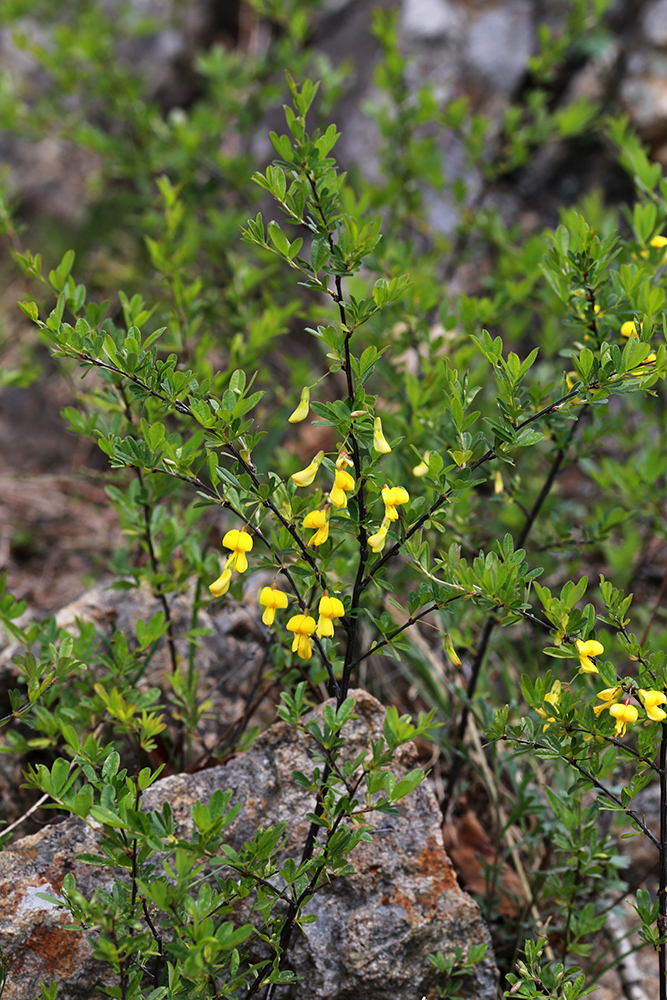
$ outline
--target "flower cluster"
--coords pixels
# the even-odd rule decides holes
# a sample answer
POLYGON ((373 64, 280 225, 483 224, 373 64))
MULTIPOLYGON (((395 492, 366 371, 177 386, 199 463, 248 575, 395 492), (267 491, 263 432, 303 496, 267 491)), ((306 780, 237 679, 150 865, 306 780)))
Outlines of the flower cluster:
MULTIPOLYGON (((325 592, 319 603, 317 624, 313 617, 306 612, 296 614, 289 619, 286 625, 287 630, 294 633, 292 649, 302 659, 309 659, 312 655, 312 638, 313 632, 320 637, 334 638, 334 623, 345 614, 342 600, 325 592)), ((276 611, 287 608, 289 596, 274 586, 265 586, 259 594, 259 604, 265 608, 262 620, 268 627, 274 624, 276 611)))
MULTIPOLYGON (((615 720, 615 736, 621 736, 625 735, 627 725, 635 723, 638 718, 638 710, 636 706, 630 703, 632 695, 627 693, 621 685, 603 690, 596 695, 603 703, 593 708, 595 715, 599 716, 602 711, 607 710, 615 720)), ((667 702, 667 696, 662 692, 650 689, 638 689, 637 695, 647 715, 647 720, 663 722, 667 717, 667 713, 659 707, 667 702)))
MULTIPOLYGON (((314 529, 315 533, 310 538, 309 544, 316 547, 325 543, 329 536, 330 508, 343 509, 347 508, 347 494, 355 489, 355 481, 352 475, 347 471, 347 467, 353 465, 344 449, 339 455, 337 460, 333 486, 330 491, 327 504, 324 508, 312 511, 306 515, 302 523, 304 528, 314 529)), ((292 479, 298 487, 304 487, 312 484, 324 456, 324 452, 320 451, 306 468, 292 475, 292 479)))
MULTIPOLYGON (((319 602, 317 623, 306 609, 287 620, 286 628, 294 634, 292 649, 300 659, 309 659, 312 655, 312 637, 333 638, 335 624, 345 613, 342 601, 325 591, 319 602)), ((322 545, 328 540, 331 510, 346 510, 349 496, 356 488, 354 476, 347 470, 354 465, 345 450, 341 449, 335 464, 334 480, 323 507, 309 512, 302 520, 302 528, 314 530, 308 544, 317 547, 322 545)), ((233 572, 244 573, 248 566, 247 553, 252 550, 253 540, 245 528, 229 530, 223 538, 223 546, 230 550, 219 578, 209 585, 210 592, 217 597, 223 596, 229 589, 233 572)), ((384 517, 380 528, 367 540, 373 552, 379 552, 384 546, 389 525, 400 518, 397 507, 409 501, 409 494, 404 488, 385 485, 382 490, 384 517)), ((274 585, 262 587, 258 600, 263 609, 262 620, 267 626, 273 626, 277 611, 288 608, 289 596, 274 585)), ((313 483, 324 458, 324 451, 320 450, 306 467, 290 477, 297 487, 307 487, 313 483)), ((373 449, 380 454, 388 453, 392 450, 383 433, 381 418, 375 417, 373 431, 373 449)), ((299 404, 288 420, 293 423, 301 422, 308 415, 310 403, 310 390, 306 386, 302 391, 299 404)), ((423 474, 429 470, 427 466, 415 474, 423 474)))
POLYGON ((312 655, 312 638, 313 632, 320 637, 334 637, 334 621, 344 615, 344 607, 340 599, 330 596, 326 591, 319 601, 318 612, 319 616, 316 624, 314 618, 306 613, 301 613, 294 616, 287 622, 286 628, 294 633, 292 649, 300 659, 309 659, 312 655))

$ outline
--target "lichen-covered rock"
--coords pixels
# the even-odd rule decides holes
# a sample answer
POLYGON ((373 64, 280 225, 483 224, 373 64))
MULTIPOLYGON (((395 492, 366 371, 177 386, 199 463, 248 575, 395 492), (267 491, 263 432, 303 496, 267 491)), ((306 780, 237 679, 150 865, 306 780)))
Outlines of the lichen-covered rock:
MULTIPOLYGON (((352 857, 355 874, 323 888, 309 906, 319 919, 293 939, 289 957, 292 968, 303 978, 298 987, 281 991, 281 1000, 348 1000, 364 996, 364 1000, 418 1000, 423 995, 434 996, 434 973, 427 960, 428 953, 460 946, 465 954, 472 944, 491 943, 476 903, 459 888, 441 839, 441 816, 432 792, 425 784, 401 803, 399 816, 376 815, 373 844, 361 844, 352 857)), ((35 896, 38 891, 57 892, 67 871, 74 871, 81 890, 89 893, 103 874, 75 862, 76 854, 93 850, 94 835, 79 822, 70 820, 18 842, 0 855, 0 930, 2 946, 10 958, 10 975, 4 1000, 19 1000, 35 995, 39 981, 53 978, 59 983, 58 1000, 94 1000, 96 983, 109 978, 106 967, 93 961, 89 944, 80 933, 62 929, 63 918, 54 907, 35 896)), ((256 827, 287 821, 285 853, 299 856, 309 824, 304 815, 314 806, 307 792, 293 782, 292 771, 312 769, 306 738, 281 721, 266 731, 247 752, 224 765, 191 775, 174 775, 155 784, 143 798, 145 809, 157 808, 168 800, 183 836, 191 829, 190 810, 196 800, 206 801, 217 788, 230 788, 233 802, 244 804, 229 831, 228 841, 236 848, 253 836, 256 827)), ((379 703, 365 692, 355 692, 358 716, 347 725, 348 751, 353 756, 381 734, 384 712, 379 703)), ((490 953, 478 967, 466 995, 475 1000, 494 1000, 496 992, 497 971, 490 953)), ((410 744, 401 750, 395 773, 409 770, 415 764, 415 750, 410 744)))
POLYGON ((39 893, 58 895, 66 874, 73 873, 82 892, 90 895, 103 874, 100 870, 75 861, 78 854, 96 849, 96 835, 80 820, 71 820, 45 828, 42 832, 20 840, 0 854, 0 946, 9 963, 3 1000, 33 1000, 40 995, 39 983, 59 982, 58 1000, 97 1000, 101 997, 94 984, 114 985, 108 970, 93 958, 93 949, 83 931, 65 928, 72 920, 54 904, 40 898, 39 893))

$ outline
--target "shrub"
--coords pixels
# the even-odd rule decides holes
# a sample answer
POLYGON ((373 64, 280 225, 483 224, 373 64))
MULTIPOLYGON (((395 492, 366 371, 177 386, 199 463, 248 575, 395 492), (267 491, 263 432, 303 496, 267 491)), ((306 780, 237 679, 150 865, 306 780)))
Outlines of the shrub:
MULTIPOLYGON (((109 104, 110 119, 132 121, 136 147, 93 127, 79 107, 69 137, 96 143, 105 169, 129 185, 135 247, 129 291, 117 291, 121 309, 90 300, 70 249, 45 276, 40 257, 17 248, 15 257, 34 290, 21 306, 66 372, 79 365, 90 376, 88 391, 65 413, 72 430, 92 437, 124 480, 107 489, 130 545, 114 556, 115 587, 149 586, 163 610, 137 627, 136 645, 118 633, 105 651, 89 627, 68 635, 51 620, 18 626, 24 605, 4 594, 0 619, 24 650, 16 659, 25 687, 12 693, 6 750, 48 750, 51 760, 31 767, 27 780, 65 810, 102 825, 101 855, 86 858, 119 870, 113 891, 86 901, 69 879, 62 894, 75 920, 96 928, 98 953, 118 971, 118 997, 235 996, 292 980, 283 958, 293 928, 324 879, 348 873, 371 810, 390 810, 425 777, 421 768, 397 782, 391 770, 397 748, 415 735, 434 738, 448 763, 445 812, 460 778, 472 781, 465 736, 486 729, 491 744, 476 756, 498 826, 523 887, 525 921, 497 924, 499 863, 490 870, 485 904, 505 961, 507 996, 582 997, 602 972, 598 961, 586 975, 567 961, 589 953, 623 863, 598 821, 603 808, 650 839, 659 855, 660 886, 656 903, 641 889, 636 903, 644 939, 659 949, 661 999, 666 995, 663 922, 667 915, 667 834, 656 835, 631 803, 655 774, 667 803, 664 636, 658 605, 641 602, 630 619, 631 586, 654 539, 661 538, 665 458, 661 384, 667 372, 664 261, 667 184, 623 119, 603 123, 638 191, 622 234, 598 197, 563 211, 559 228, 521 236, 456 182, 450 189, 465 211, 452 243, 430 232, 423 202, 424 186, 441 182, 436 128, 454 129, 490 183, 514 168, 551 135, 589 134, 598 120, 588 107, 549 112, 544 84, 553 68, 545 44, 529 100, 506 115, 506 144, 490 163, 481 140, 489 125, 456 100, 442 109, 429 89, 411 95, 392 17, 378 16, 375 26, 385 54, 377 77, 386 102, 375 110, 384 141, 384 180, 376 185, 340 174, 334 155, 337 127, 314 113, 318 85, 288 76, 287 133, 270 135, 277 159, 253 174, 263 205, 235 238, 250 153, 226 159, 213 145, 232 122, 248 140, 278 88, 274 72, 281 61, 305 72, 305 9, 296 4, 280 44, 261 66, 214 50, 199 62, 210 89, 200 103, 165 120, 139 100, 132 74, 100 77, 96 99, 109 104), (175 843, 171 812, 143 814, 140 797, 161 771, 146 764, 160 739, 171 765, 189 766, 202 712, 194 663, 198 611, 212 599, 241 599, 248 569, 266 574, 258 599, 282 696, 279 716, 314 738, 316 777, 296 776, 318 799, 303 859, 275 866, 282 829, 261 831, 239 856, 224 847, 224 831, 233 815, 226 792, 195 808, 193 838, 175 843), (384 657, 391 657, 424 708, 416 724, 389 706, 383 741, 342 769, 350 686, 371 663, 378 690, 388 690, 384 657), (275 388, 265 354, 296 318, 307 351, 288 360, 290 387, 275 388), (163 638, 171 649, 171 703, 136 683, 163 638), (232 903, 252 894, 270 955, 258 964, 248 951, 256 927, 227 920, 232 903), (454 296, 444 283, 460 259, 477 260, 494 257, 481 287, 454 296), (188 662, 178 658, 170 605, 177 594, 191 602, 188 662), (198 173, 208 156, 235 178, 221 204, 198 173), (322 688, 336 699, 321 728, 304 718, 309 693, 322 688), (300 462, 295 437, 311 412, 321 445, 300 462), (227 877, 203 878, 201 864, 214 855, 227 877), (214 517, 223 523, 222 559, 210 542, 214 517), (573 661, 574 671, 547 669, 545 657, 573 661), (205 110, 215 97, 222 117, 212 127, 205 110), (540 867, 546 842, 554 844, 546 871, 540 867), (272 913, 278 898, 288 901, 287 916, 272 913), (587 566, 598 569, 599 584, 588 586, 587 566)), ((81 25, 60 25, 59 45, 87 39, 81 59, 94 61, 110 30, 93 4, 81 25)), ((432 957, 450 992, 479 955, 432 957)), ((342 80, 324 66, 331 94, 342 80)), ((41 53, 54 74, 57 57, 41 53)))

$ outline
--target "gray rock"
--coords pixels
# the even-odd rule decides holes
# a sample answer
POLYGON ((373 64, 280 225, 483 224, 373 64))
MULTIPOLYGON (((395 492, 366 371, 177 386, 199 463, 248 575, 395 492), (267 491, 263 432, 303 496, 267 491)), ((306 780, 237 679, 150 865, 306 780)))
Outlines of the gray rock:
POLYGON ((462 24, 462 12, 448 0, 405 0, 401 17, 401 28, 406 37, 415 41, 431 43, 440 41, 458 34, 462 24))
POLYGON ((648 56, 631 60, 628 65, 628 74, 621 84, 620 95, 625 110, 637 128, 641 130, 643 136, 651 140, 662 139, 667 135, 667 56, 655 52, 648 56))
MULTIPOLYGON (((258 681, 271 634, 261 623, 260 609, 256 598, 259 576, 256 580, 251 577, 247 582, 248 604, 238 604, 228 601, 222 604, 214 602, 199 611, 197 625, 210 631, 201 638, 195 652, 195 667, 199 672, 199 695, 212 703, 198 730, 203 743, 210 748, 221 732, 245 710, 248 698, 258 681)), ((131 650, 136 648, 136 627, 138 620, 148 621, 163 608, 147 586, 129 590, 114 590, 106 583, 100 583, 60 610, 56 616, 57 626, 76 632, 78 622, 92 622, 109 640, 116 630, 126 635, 131 650)), ((171 662, 166 640, 162 639, 139 683, 140 690, 158 687, 169 697, 171 662)), ((189 645, 178 636, 189 628, 193 593, 182 597, 167 594, 176 638, 177 659, 180 665, 187 668, 189 645)), ((3 648, 0 639, 0 681, 17 681, 20 675, 11 658, 18 648, 11 643, 3 648)), ((259 719, 266 725, 273 717, 272 705, 259 719)))
POLYGON ((470 68, 496 90, 509 94, 516 88, 526 70, 527 61, 534 47, 534 36, 531 5, 527 0, 511 0, 511 2, 483 11, 472 24, 468 34, 466 56, 470 68))
POLYGON ((652 44, 659 47, 667 46, 667 0, 654 0, 654 2, 647 5, 642 13, 641 24, 645 35, 648 41, 652 44))
MULTIPOLYGON (((425 784, 403 802, 398 816, 375 815, 370 818, 377 830, 372 844, 362 844, 351 857, 356 873, 325 887, 313 900, 310 907, 319 919, 293 940, 289 958, 296 973, 304 978, 297 988, 281 993, 281 1000, 347 1000, 363 996, 367 1000, 412 1000, 434 992, 434 974, 426 955, 439 949, 446 953, 459 945, 465 954, 473 943, 489 943, 489 955, 479 964, 465 995, 473 1000, 495 1000, 497 975, 487 931, 475 902, 460 889, 442 842, 440 812, 431 790, 425 784)), ((10 962, 10 976, 3 1000, 21 1000, 36 995, 40 981, 52 978, 59 982, 58 1000, 94 1000, 96 984, 109 981, 106 968, 93 960, 88 940, 80 933, 63 929, 64 916, 36 895, 37 891, 59 892, 65 872, 74 871, 84 894, 100 881, 101 873, 74 860, 80 851, 94 851, 94 835, 77 820, 70 820, 18 842, 0 855, 0 935, 10 962)), ((280 721, 264 733, 247 752, 225 765, 195 774, 173 776, 155 784, 144 797, 145 809, 157 808, 168 799, 182 835, 191 830, 190 809, 195 800, 206 801, 217 788, 232 788, 234 801, 245 805, 230 829, 228 840, 236 848, 253 835, 256 827, 287 821, 288 841, 282 853, 298 857, 309 824, 304 815, 313 805, 308 793, 294 783, 291 771, 313 769, 305 738, 280 721)), ((384 713, 378 702, 365 692, 355 692, 358 718, 348 723, 348 754, 354 755, 382 732, 384 713)), ((403 747, 394 770, 398 776, 415 766, 415 747, 403 747)))
POLYGON ((69 930, 64 926, 72 920, 54 904, 41 899, 37 893, 59 894, 65 874, 72 871, 82 892, 91 894, 96 884, 103 884, 103 872, 75 861, 76 854, 95 850, 96 836, 80 820, 70 820, 23 839, 0 853, 0 943, 9 963, 3 1000, 31 1000, 39 995, 39 984, 56 980, 60 985, 58 992, 59 1000, 100 1000, 95 984, 114 986, 108 971, 93 958, 93 949, 83 931, 69 930))

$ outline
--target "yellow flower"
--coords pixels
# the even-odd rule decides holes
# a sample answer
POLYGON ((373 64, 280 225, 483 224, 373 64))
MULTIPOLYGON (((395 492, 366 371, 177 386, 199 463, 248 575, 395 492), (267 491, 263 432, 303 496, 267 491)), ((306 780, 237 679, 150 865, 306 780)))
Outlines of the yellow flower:
POLYGON ((316 627, 315 619, 310 616, 303 614, 298 614, 290 619, 287 623, 286 628, 294 633, 294 638, 292 646, 292 652, 296 652, 300 659, 309 659, 312 655, 312 643, 310 638, 316 627))
POLYGON ((353 461, 349 457, 345 450, 341 450, 338 457, 336 461, 336 468, 344 470, 349 466, 353 466, 353 461))
MULTIPOLYGON (((667 246, 667 238, 661 235, 656 235, 650 242, 650 246, 657 249, 667 246)), ((662 264, 667 263, 667 251, 663 256, 660 262, 662 264)), ((641 252, 641 256, 645 258, 649 256, 649 250, 645 250, 641 252)))
POLYGON ((494 494, 499 495, 504 492, 504 484, 501 472, 497 470, 494 477, 494 494))
POLYGON ((329 532, 329 507, 319 510, 312 511, 303 519, 303 528, 309 528, 316 529, 315 533, 311 538, 309 544, 316 546, 324 544, 328 538, 329 532))
POLYGON ((600 713, 605 710, 611 710, 612 705, 619 701, 622 695, 623 689, 619 686, 616 687, 605 689, 599 692, 597 697, 603 701, 603 704, 592 707, 596 717, 599 717, 600 713))
POLYGON ((622 703, 612 704, 609 709, 610 713, 616 720, 615 731, 615 736, 624 736, 626 731, 627 724, 631 724, 637 721, 638 715, 638 709, 626 701, 622 703))
POLYGON ((314 480, 320 465, 324 456, 324 451, 319 451, 312 461, 307 467, 291 476, 297 487, 303 487, 311 485, 314 480))
POLYGON ((355 486, 354 478, 344 469, 338 468, 335 474, 334 485, 331 490, 329 495, 331 503, 338 508, 347 508, 347 499, 346 492, 353 490, 355 486))
POLYGON ((628 338, 632 336, 638 337, 639 335, 635 324, 633 320, 628 320, 623 323, 620 329, 620 332, 623 337, 628 338))
POLYGON ((325 594, 320 600, 318 609, 319 613, 319 617, 316 631, 318 636, 325 637, 333 637, 334 633, 334 624, 333 619, 341 618, 344 614, 344 607, 342 602, 337 598, 325 594))
POLYGON ((253 544, 253 538, 244 530, 232 529, 225 534, 222 543, 224 547, 232 550, 233 556, 233 570, 242 573, 246 571, 248 565, 246 553, 252 550, 253 544))
POLYGON ((234 555, 230 555, 226 561, 223 571, 219 578, 209 585, 209 590, 214 597, 221 597, 228 591, 230 584, 233 571, 231 565, 234 559, 234 555))
POLYGON ((387 532, 389 524, 389 519, 385 516, 380 527, 376 533, 368 537, 367 541, 373 552, 377 553, 381 552, 385 545, 387 532))
POLYGON ((276 610, 288 607, 288 595, 274 587, 267 587, 263 588, 259 596, 259 603, 266 608, 261 619, 267 626, 271 626, 274 622, 276 610))
POLYGON ((575 645, 579 655, 580 661, 580 666, 579 673, 598 673, 597 667, 591 658, 601 655, 604 651, 602 644, 596 640, 590 640, 583 642, 580 640, 576 640, 575 645))
POLYGON ((416 477, 420 478, 428 474, 429 470, 428 461, 431 453, 428 451, 424 453, 422 461, 416 466, 412 468, 412 474, 416 477))
POLYGON ((301 392, 300 402, 297 407, 288 418, 288 422, 295 423, 305 420, 309 413, 310 393, 310 387, 304 387, 301 392))
POLYGON ((389 488, 385 485, 382 490, 382 498, 385 505, 385 518, 390 521, 397 520, 399 516, 395 506, 409 502, 409 494, 404 488, 398 487, 389 488))
POLYGON ((667 717, 667 713, 657 706, 667 703, 667 697, 664 693, 650 689, 639 689, 638 694, 649 719, 656 721, 662 721, 667 717))
POLYGON ((380 417, 375 417, 374 422, 373 447, 379 454, 387 454, 391 452, 391 448, 384 435, 382 427, 382 422, 380 417))

